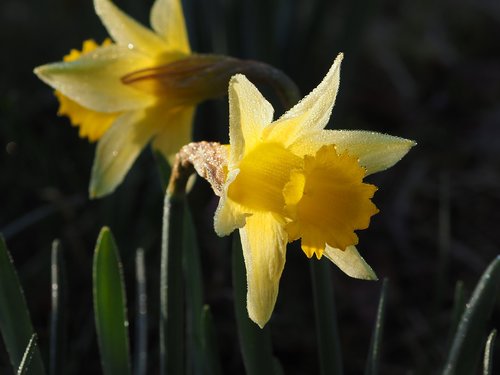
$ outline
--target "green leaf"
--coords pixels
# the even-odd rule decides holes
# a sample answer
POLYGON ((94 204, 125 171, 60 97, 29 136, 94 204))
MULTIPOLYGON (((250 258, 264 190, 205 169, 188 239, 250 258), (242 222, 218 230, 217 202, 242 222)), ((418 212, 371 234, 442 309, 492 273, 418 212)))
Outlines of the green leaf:
POLYGON ((17 375, 25 375, 27 374, 30 367, 31 361, 37 347, 36 338, 36 334, 33 334, 24 353, 21 363, 17 371, 17 375))
POLYGON ((375 325, 370 345, 369 354, 365 371, 365 375, 374 375, 378 374, 380 355, 384 324, 386 301, 386 297, 388 285, 388 280, 386 277, 383 282, 381 294, 380 296, 375 325))
MULTIPOLYGON (((8 251, 2 235, 0 233, 0 330, 13 369, 18 369, 21 365, 25 350, 34 333, 27 306, 23 292, 21 287, 10 255, 8 251)), ((30 375, 40 375, 45 374, 43 363, 38 348, 35 348, 32 357, 30 370, 30 375)))
POLYGON ((50 346, 49 369, 51 375, 58 375, 63 373, 64 362, 65 358, 66 338, 66 324, 67 320, 66 297, 67 293, 66 288, 66 280, 61 246, 59 241, 55 240, 52 245, 51 264, 51 301, 50 326, 50 346))
POLYGON ((318 351, 320 370, 321 375, 329 374, 334 375, 339 375, 343 373, 342 366, 342 360, 336 313, 332 280, 331 275, 331 268, 329 262, 324 261, 318 262, 313 259, 310 263, 314 304, 318 351))
POLYGON ((143 249, 137 249, 135 261, 136 269, 136 303, 135 336, 136 344, 134 354, 134 375, 145 375, 147 370, 147 332, 148 322, 147 299, 146 269, 143 249))
POLYGON ((161 152, 157 151, 158 150, 153 150, 154 157, 155 157, 158 170, 163 191, 165 191, 168 185, 171 173, 171 169, 170 165, 161 152))
POLYGON ((500 283, 500 256, 497 256, 490 264, 483 274, 475 289, 471 298, 466 306, 460 322, 447 359, 443 372, 444 375, 469 375, 474 373, 480 357, 486 332, 487 323, 498 296, 498 291, 500 283))
POLYGON ((247 288, 246 275, 240 238, 236 231, 233 235, 232 263, 234 298, 237 327, 243 360, 247 375, 269 375, 274 374, 275 368, 269 327, 269 323, 262 329, 249 319, 246 307, 246 298, 247 288))
POLYGON ((203 346, 203 323, 202 319, 203 309, 203 284, 198 244, 196 238, 196 234, 190 211, 188 205, 185 205, 184 220, 183 259, 186 288, 186 312, 187 320, 186 324, 187 334, 187 354, 186 352, 189 373, 197 375, 201 375, 206 373, 209 359, 205 357, 203 346))
POLYGON ((109 228, 104 227, 101 231, 97 240, 94 256, 93 267, 93 289, 95 321, 103 371, 104 375, 124 374, 130 374, 129 344, 128 333, 128 323, 126 315, 126 302, 121 262, 115 242, 109 228))
POLYGON ((493 363, 494 346, 495 344, 497 330, 495 329, 491 331, 491 332, 487 339, 485 347, 485 351, 483 361, 483 375, 492 375, 493 363))
POLYGON ((183 218, 186 200, 184 195, 176 195, 166 194, 164 206, 163 229, 160 274, 160 374, 184 374, 185 346, 184 288, 182 260, 183 256, 183 218))
POLYGON ((205 365, 203 374, 212 375, 221 375, 222 371, 218 355, 218 349, 215 330, 211 312, 209 305, 204 305, 201 318, 203 330, 202 331, 202 345, 204 356, 205 361, 205 365))

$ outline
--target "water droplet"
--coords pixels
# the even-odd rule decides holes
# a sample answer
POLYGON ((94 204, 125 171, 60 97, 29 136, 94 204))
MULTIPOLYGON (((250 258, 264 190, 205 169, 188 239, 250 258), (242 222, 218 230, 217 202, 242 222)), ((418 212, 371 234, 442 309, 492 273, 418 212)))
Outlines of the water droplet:
POLYGON ((127 47, 132 50, 134 47, 135 46, 131 43, 128 43, 127 47))
POLYGON ((112 153, 112 156, 115 157, 118 155, 118 151, 116 150, 115 149, 112 153))

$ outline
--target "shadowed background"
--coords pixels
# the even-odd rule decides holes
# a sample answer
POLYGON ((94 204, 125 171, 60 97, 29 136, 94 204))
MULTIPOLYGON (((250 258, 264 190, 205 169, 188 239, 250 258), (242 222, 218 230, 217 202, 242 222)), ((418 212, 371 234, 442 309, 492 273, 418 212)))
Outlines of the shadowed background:
MULTIPOLYGON (((359 250, 381 278, 390 278, 386 324, 380 374, 431 374, 439 371, 446 349, 454 284, 462 279, 469 293, 487 264, 500 250, 500 2, 492 0, 426 1, 366 1, 288 0, 260 1, 183 0, 193 51, 206 53, 213 52, 270 63, 290 75, 305 95, 321 81, 338 52, 345 52, 339 93, 329 127, 341 129, 366 129, 417 140, 418 144, 396 167, 367 179, 379 187, 374 199, 381 212, 373 218, 369 229, 361 232, 359 250)), ((42 350, 47 347, 50 303, 50 246, 54 237, 62 240, 69 278, 68 373, 100 373, 92 310, 91 269, 93 250, 99 229, 108 224, 117 240, 124 264, 129 296, 129 320, 133 318, 133 253, 138 246, 146 250, 151 336, 151 372, 156 371, 159 259, 163 194, 151 150, 145 150, 122 185, 109 197, 89 202, 87 189, 95 146, 79 138, 67 118, 56 117, 57 102, 51 90, 31 73, 35 66, 59 60, 72 48, 81 48, 82 41, 91 37, 100 42, 107 36, 89 0, 4 0, 0 5, 0 156, 0 225, 20 275, 42 350)), ((290 246, 277 305, 270 324, 276 356, 280 359, 286 374, 315 374, 318 370, 308 260, 297 246, 290 246)), ((218 239, 212 230, 212 218, 217 202, 206 183, 198 181, 190 198, 201 247, 205 285, 205 301, 211 305, 217 330, 220 356, 226 373, 243 373, 235 329, 231 284, 229 238, 218 239)), ((346 374, 362 373, 382 283, 352 280, 336 269, 332 270, 346 374)), ((196 115, 195 139, 227 142, 227 98, 200 105, 196 115)), ((147 25, 151 0, 115 1, 127 13, 147 25)), ((0 340, 0 373, 9 366, 0 340)), ((500 312, 497 304, 492 325, 498 327, 500 312)), ((274 100, 277 116, 285 110, 274 100)))

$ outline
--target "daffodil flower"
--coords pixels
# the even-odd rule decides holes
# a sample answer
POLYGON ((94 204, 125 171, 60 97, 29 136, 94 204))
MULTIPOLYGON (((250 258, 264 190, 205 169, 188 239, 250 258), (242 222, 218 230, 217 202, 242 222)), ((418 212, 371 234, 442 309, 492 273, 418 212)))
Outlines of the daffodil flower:
POLYGON ((337 95, 342 55, 339 55, 324 79, 312 92, 277 120, 273 122, 273 108, 248 79, 240 74, 233 77, 229 83, 230 139, 224 180, 219 189, 220 201, 214 217, 215 232, 224 237, 239 228, 247 274, 247 307, 250 318, 262 328, 269 320, 277 298, 279 282, 284 267, 287 242, 301 239, 301 248, 309 258, 315 255, 319 259, 324 255, 349 276, 362 279, 376 279, 375 273, 359 254, 355 246, 359 241, 354 231, 367 228, 371 218, 378 210, 371 201, 376 187, 362 181, 365 176, 389 168, 402 158, 415 143, 406 139, 368 131, 325 130, 337 95))
POLYGON ((111 193, 122 180, 141 151, 149 141, 153 140, 153 147, 169 157, 175 154, 181 146, 190 140, 194 109, 200 98, 195 96, 181 102, 138 88, 132 83, 126 82, 126 77, 156 67, 165 66, 190 56, 191 52, 180 0, 156 0, 152 8, 150 18, 152 30, 143 26, 120 10, 109 0, 94 0, 95 10, 114 41, 100 46, 88 41, 81 52, 74 51, 62 62, 45 65, 35 69, 35 73, 45 82, 56 89, 61 102, 60 113, 69 115, 73 123, 81 125, 81 135, 94 140, 99 139, 93 167, 89 191, 92 198, 111 193))

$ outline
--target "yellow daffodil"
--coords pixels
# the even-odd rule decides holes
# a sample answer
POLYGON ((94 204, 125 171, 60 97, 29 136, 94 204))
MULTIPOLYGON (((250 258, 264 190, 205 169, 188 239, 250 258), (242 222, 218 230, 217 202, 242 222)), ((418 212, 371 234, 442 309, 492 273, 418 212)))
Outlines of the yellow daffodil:
MULTIPOLYGON (((156 0, 152 8, 150 18, 152 30, 145 27, 124 13, 108 0, 94 0, 95 9, 114 42, 106 42, 100 46, 91 41, 85 42, 82 51, 73 50, 62 62, 50 64, 36 68, 35 73, 45 82, 54 88, 61 104, 59 113, 68 115, 73 123, 81 127, 80 135, 98 141, 89 190, 91 197, 98 197, 112 192, 123 179, 140 152, 149 141, 153 139, 153 147, 163 153, 167 158, 171 158, 181 146, 190 140, 195 105, 202 99, 196 92, 190 96, 184 92, 183 100, 171 100, 176 94, 162 95, 152 92, 150 88, 155 83, 150 83, 143 89, 144 81, 155 81, 154 67, 165 67, 190 56, 191 52, 180 0, 156 0)), ((179 68, 174 66, 173 71, 178 72, 179 68)))
POLYGON ((236 75, 231 79, 229 88, 230 124, 230 143, 227 153, 227 168, 224 181, 219 188, 220 201, 214 219, 215 230, 221 237, 239 228, 247 274, 247 307, 250 318, 262 328, 269 319, 277 297, 279 282, 285 262, 286 243, 300 239, 303 251, 310 258, 314 254, 319 259, 324 255, 349 276, 364 279, 376 279, 375 273, 359 254, 355 246, 359 241, 354 231, 368 227, 370 218, 378 211, 371 199, 377 187, 363 182, 364 176, 389 168, 402 158, 415 143, 409 140, 374 132, 362 131, 325 130, 337 95, 342 55, 339 55, 324 79, 313 91, 280 118, 273 122, 273 107, 244 75, 236 75))

